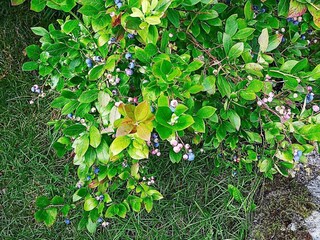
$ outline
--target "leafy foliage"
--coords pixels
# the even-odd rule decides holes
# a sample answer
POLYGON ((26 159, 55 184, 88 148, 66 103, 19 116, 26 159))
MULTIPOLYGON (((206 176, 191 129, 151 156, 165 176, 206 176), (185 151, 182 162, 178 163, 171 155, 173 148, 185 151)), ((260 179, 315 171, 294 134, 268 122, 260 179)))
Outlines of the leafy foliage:
MULTIPOLYGON (((27 71, 36 70, 59 95, 52 103, 53 108, 61 109, 62 117, 51 122, 56 130, 62 129, 63 136, 54 144, 59 156, 73 150, 74 164, 78 166, 78 188, 73 197, 74 202, 83 201, 85 213, 78 226, 94 233, 100 218, 125 217, 128 211, 140 212, 144 207, 149 213, 153 207, 153 201, 164 197, 152 186, 154 180, 147 181, 142 159, 149 159, 149 153, 160 156, 160 149, 166 149, 159 143, 170 142, 169 159, 174 163, 179 163, 182 159, 193 161, 196 155, 206 151, 214 157, 217 172, 222 168, 230 168, 252 172, 255 166, 269 179, 276 173, 286 176, 296 163, 306 161, 305 154, 311 152, 319 139, 319 109, 318 102, 320 71, 317 32, 319 28, 319 4, 306 1, 244 1, 228 4, 197 0, 181 1, 177 0, 105 1, 101 0, 89 1, 62 0, 58 2, 31 0, 31 10, 40 11, 46 6, 71 14, 64 20, 58 20, 59 26, 51 25, 46 29, 38 27, 32 29, 40 38, 41 46, 31 45, 25 50, 32 61, 24 63, 23 69, 27 71), (126 193, 125 199, 119 199, 119 192, 126 193), (199 152, 191 150, 191 145, 199 148, 199 152)), ((57 211, 46 198, 38 198, 37 205, 40 209, 36 214, 36 219, 51 227, 56 218, 57 211)), ((230 195, 240 203, 243 197, 235 186, 229 185, 230 195)))

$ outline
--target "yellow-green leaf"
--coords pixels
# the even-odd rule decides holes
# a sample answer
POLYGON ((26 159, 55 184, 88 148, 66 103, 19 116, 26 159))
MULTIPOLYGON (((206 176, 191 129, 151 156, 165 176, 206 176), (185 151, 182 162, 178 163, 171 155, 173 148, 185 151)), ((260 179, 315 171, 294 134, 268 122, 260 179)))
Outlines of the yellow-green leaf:
POLYGON ((131 142, 131 139, 127 136, 119 136, 111 143, 110 150, 113 155, 117 155, 121 152, 126 148, 128 147, 131 142))

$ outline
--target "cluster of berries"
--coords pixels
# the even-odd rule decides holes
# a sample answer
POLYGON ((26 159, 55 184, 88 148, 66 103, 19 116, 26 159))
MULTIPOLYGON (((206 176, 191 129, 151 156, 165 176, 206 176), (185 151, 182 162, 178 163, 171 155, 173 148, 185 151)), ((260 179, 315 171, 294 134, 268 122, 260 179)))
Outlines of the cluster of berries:
POLYGON ((299 161, 302 155, 303 154, 301 150, 294 150, 294 161, 297 162, 299 161))
POLYGON ((156 133, 152 133, 151 137, 151 141, 148 142, 149 147, 150 146, 153 145, 154 149, 152 151, 151 149, 151 154, 153 155, 157 155, 158 157, 161 156, 161 153, 159 149, 160 144, 159 141, 159 135, 156 133))
POLYGON ((276 106, 276 108, 275 108, 277 112, 281 115, 281 119, 283 123, 284 122, 290 119, 291 115, 291 110, 290 108, 286 109, 285 106, 276 106))
POLYGON ((261 9, 259 6, 255 5, 254 4, 252 8, 253 10, 255 15, 256 15, 260 13, 265 13, 266 12, 266 8, 262 7, 261 9))
POLYGON ((195 155, 192 150, 190 144, 186 144, 180 143, 175 139, 174 139, 170 141, 171 146, 173 147, 173 151, 176 153, 179 153, 184 147, 185 152, 186 152, 183 156, 184 161, 185 160, 192 161, 195 159, 195 155))
POLYGON ((274 93, 272 92, 270 92, 266 98, 265 96, 262 100, 258 100, 257 104, 259 105, 257 106, 262 106, 264 104, 268 102, 272 102, 274 97, 274 93))
MULTIPOLYGON (((31 92, 39 94, 40 97, 44 98, 46 95, 40 88, 38 85, 33 85, 31 88, 31 92)), ((34 104, 34 99, 33 99, 29 101, 29 104, 34 104)))
POLYGON ((291 21, 294 25, 299 25, 299 22, 300 24, 303 20, 303 19, 300 15, 299 17, 287 18, 287 20, 290 24, 291 21))
POLYGON ((95 56, 91 59, 92 58, 86 58, 85 62, 86 62, 88 68, 92 68, 94 64, 94 62, 99 63, 103 62, 103 58, 100 56, 95 56))
POLYGON ((81 123, 82 125, 87 126, 85 120, 85 119, 78 117, 77 117, 71 113, 70 112, 67 116, 67 118, 74 120, 81 123))
POLYGON ((240 157, 236 155, 233 156, 233 161, 237 163, 241 162, 240 161, 240 157))
POLYGON ((111 45, 116 43, 117 41, 118 40, 114 37, 110 38, 110 40, 108 41, 108 45, 111 45))
POLYGON ((109 84, 113 85, 114 86, 118 85, 119 84, 121 79, 119 77, 115 77, 111 74, 109 73, 105 73, 105 75, 108 80, 109 84))
MULTIPOLYGON (((129 76, 133 75, 134 71, 133 70, 135 66, 135 64, 134 60, 133 60, 129 63, 128 68, 125 69, 125 73, 128 77, 129 76)), ((132 54, 128 52, 125 54, 125 58, 128 60, 130 60, 132 58, 132 54)))
POLYGON ((144 177, 142 179, 143 181, 147 181, 147 185, 150 185, 148 186, 155 184, 155 180, 154 176, 152 176, 148 178, 144 177))
POLYGON ((99 195, 94 198, 98 201, 100 201, 100 202, 104 200, 104 195, 102 194, 99 195))
POLYGON ((313 101, 314 97, 314 93, 312 91, 312 87, 310 86, 307 87, 308 94, 306 96, 306 103, 309 103, 313 101))
POLYGON ((121 8, 122 6, 123 5, 121 0, 114 0, 115 5, 116 3, 117 8, 121 8))

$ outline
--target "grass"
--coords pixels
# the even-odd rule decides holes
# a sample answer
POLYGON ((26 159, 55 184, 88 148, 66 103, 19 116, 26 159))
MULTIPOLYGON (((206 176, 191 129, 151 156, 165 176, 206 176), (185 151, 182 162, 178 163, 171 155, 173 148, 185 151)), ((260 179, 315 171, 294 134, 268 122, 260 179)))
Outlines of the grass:
POLYGON ((13 8, 6 5, 0 11, 1 17, 0 25, 0 156, 0 239, 162 239, 246 239, 250 223, 250 214, 248 210, 253 202, 254 191, 260 182, 255 174, 249 175, 239 173, 236 177, 232 177, 230 172, 226 172, 218 177, 213 174, 214 165, 212 159, 208 157, 199 158, 192 163, 185 162, 174 165, 165 157, 151 160, 146 164, 152 174, 156 176, 157 186, 164 195, 164 199, 156 203, 152 212, 148 214, 144 211, 139 214, 129 214, 126 219, 111 219, 111 226, 106 229, 101 229, 94 235, 84 232, 77 231, 77 222, 80 218, 80 208, 71 215, 71 225, 65 225, 61 216, 53 227, 49 228, 35 222, 33 216, 35 210, 34 203, 37 196, 44 195, 50 196, 59 195, 70 197, 74 190, 76 179, 76 169, 68 158, 59 159, 52 149, 51 144, 55 137, 51 130, 46 123, 51 119, 52 111, 49 106, 50 98, 42 99, 33 105, 28 104, 31 97, 30 89, 33 84, 41 82, 34 73, 25 73, 20 70, 23 62, 27 60, 23 54, 23 50, 27 45, 36 43, 37 39, 33 37, 30 26, 47 25, 42 19, 49 17, 27 11, 26 5, 13 8), (238 187, 243 194, 247 196, 246 205, 236 203, 230 196, 227 190, 228 184, 232 184, 238 187))

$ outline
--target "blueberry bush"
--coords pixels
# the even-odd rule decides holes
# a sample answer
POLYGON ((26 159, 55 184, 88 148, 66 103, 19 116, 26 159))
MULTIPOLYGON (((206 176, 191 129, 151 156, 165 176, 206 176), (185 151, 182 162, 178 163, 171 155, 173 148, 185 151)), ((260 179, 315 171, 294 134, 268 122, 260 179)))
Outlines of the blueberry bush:
MULTIPOLYGON (((79 229, 87 228, 89 232, 95 232, 98 226, 107 227, 109 218, 118 217, 125 219, 127 212, 152 211, 154 201, 164 198, 155 186, 157 176, 150 176, 145 167, 150 162, 157 158, 177 164, 181 161, 200 161, 204 157, 210 157, 216 166, 213 170, 218 174, 226 169, 251 172, 257 169, 266 177, 271 179, 278 173, 287 176, 297 163, 307 161, 306 154, 316 149, 320 136, 319 96, 320 72, 319 55, 320 1, 304 0, 255 0, 250 1, 176 0, 31 0, 31 9, 38 12, 47 7, 65 12, 67 17, 49 25, 48 29, 36 26, 31 30, 40 37, 40 45, 27 46, 26 52, 31 61, 24 63, 23 71, 37 71, 44 84, 32 86, 33 97, 30 104, 49 93, 56 96, 51 105, 53 109, 59 109, 60 115, 49 123, 61 136, 53 145, 59 157, 69 154, 77 168, 79 180, 76 184, 72 204, 66 204, 62 197, 56 196, 52 199, 43 196, 37 198, 35 219, 51 227, 59 214, 64 215, 66 224, 71 224, 67 214, 72 209, 83 205, 83 216, 79 223, 79 229)), ((229 190, 236 200, 241 201, 241 195, 235 186, 230 185, 229 190)), ((24 0, 12 0, 13 5, 21 4, 24 0)))

